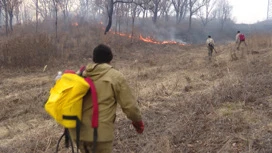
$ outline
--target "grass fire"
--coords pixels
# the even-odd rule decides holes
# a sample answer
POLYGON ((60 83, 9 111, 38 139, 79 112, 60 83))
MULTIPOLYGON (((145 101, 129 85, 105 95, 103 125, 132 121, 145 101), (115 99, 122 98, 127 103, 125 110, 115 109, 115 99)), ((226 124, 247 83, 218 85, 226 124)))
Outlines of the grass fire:
MULTIPOLYGON (((265 153, 272 152, 271 140, 272 136, 272 40, 271 21, 265 21, 254 24, 238 24, 233 21, 227 12, 223 12, 219 1, 208 1, 204 4, 197 0, 195 5, 191 9, 200 7, 198 12, 190 12, 190 4, 164 0, 160 1, 94 1, 96 0, 71 2, 54 1, 50 2, 41 0, 27 3, 23 1, 11 3, 0 1, 3 5, 0 32, 0 153, 49 153, 56 152, 57 145, 59 153, 72 153, 71 147, 67 148, 64 140, 58 141, 64 130, 63 126, 57 122, 45 108, 50 100, 57 99, 61 94, 55 92, 60 88, 65 91, 72 88, 69 83, 65 82, 60 86, 58 80, 62 79, 69 75, 74 77, 66 79, 82 80, 87 86, 85 92, 81 98, 82 106, 77 105, 83 117, 79 121, 80 141, 73 139, 74 152, 80 146, 81 152, 92 150, 93 144, 98 144, 96 149, 102 146, 114 153, 265 153), (207 3, 214 5, 214 17, 204 20, 205 9, 207 3), (86 130, 85 120, 93 122, 87 124, 91 129, 86 130), (101 127, 109 127, 110 131, 104 130, 101 135, 101 127), (11 10, 10 4, 14 4, 13 14, 9 15, 11 10), (225 13, 226 20, 222 18, 220 13, 225 13), (239 37, 244 34, 243 40, 239 37), (85 117, 87 111, 89 116, 85 117), (105 112, 111 115, 104 115, 105 112)), ((72 127, 69 132, 71 138, 76 127, 72 127)), ((220 0, 226 9, 230 4, 220 0)), ((76 118, 67 115, 62 114, 63 118, 76 118)), ((69 110, 75 109, 69 106, 69 110)))

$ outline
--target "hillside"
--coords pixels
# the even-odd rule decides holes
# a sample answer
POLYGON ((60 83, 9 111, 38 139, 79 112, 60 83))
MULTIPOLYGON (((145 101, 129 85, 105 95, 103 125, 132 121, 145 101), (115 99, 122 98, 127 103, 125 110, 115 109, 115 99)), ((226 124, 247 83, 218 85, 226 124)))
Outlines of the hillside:
MULTIPOLYGON (((119 109, 118 109, 113 153, 160 153, 227 152, 261 153, 272 152, 271 138, 272 134, 272 95, 272 39, 270 35, 261 40, 254 36, 248 39, 248 48, 242 48, 245 55, 241 56, 241 51, 237 51, 238 60, 231 60, 230 55, 234 49, 234 44, 217 46, 218 53, 211 62, 207 60, 207 50, 205 46, 166 44, 151 44, 137 40, 132 44, 122 37, 113 35, 105 36, 100 35, 94 31, 86 31, 75 28, 78 37, 71 37, 67 35, 63 41, 70 45, 70 50, 62 46, 66 54, 59 64, 51 64, 57 62, 53 60, 46 61, 38 67, 2 66, 0 70, 0 105, 0 152, 7 153, 50 153, 54 152, 58 138, 62 133, 63 129, 55 123, 43 109, 43 105, 47 98, 55 76, 58 70, 72 69, 77 70, 79 66, 87 64, 90 60, 91 51, 94 46, 102 42, 108 44, 113 48, 114 54, 113 66, 125 75, 141 107, 145 124, 145 132, 141 135, 137 135, 130 122, 119 109), (49 66, 43 71, 46 62, 49 66)), ((61 153, 71 152, 61 145, 61 153)), ((31 64, 27 61, 22 64, 31 64)), ((34 58, 40 59, 35 54, 34 58)), ((16 45, 12 46, 16 51, 16 45)))

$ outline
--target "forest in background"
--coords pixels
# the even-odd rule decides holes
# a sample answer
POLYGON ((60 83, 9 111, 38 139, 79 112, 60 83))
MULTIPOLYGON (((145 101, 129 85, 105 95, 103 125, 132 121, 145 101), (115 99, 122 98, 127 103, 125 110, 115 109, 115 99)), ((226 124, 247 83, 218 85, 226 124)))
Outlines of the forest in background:
MULTIPOLYGON (((5 7, 1 7, 0 68, 0 152, 9 153, 51 153, 55 151, 58 139, 63 130, 45 111, 43 106, 49 95, 56 73, 67 69, 75 70, 91 61, 93 48, 99 44, 104 43, 112 48, 114 58, 111 64, 125 75, 141 108, 146 129, 142 135, 137 135, 130 122, 119 109, 117 113, 113 153, 155 153, 222 152, 265 153, 272 152, 271 138, 272 134, 272 99, 271 95, 272 85, 271 70, 272 42, 270 20, 250 25, 244 24, 236 24, 229 16, 223 25, 218 15, 205 26, 200 18, 195 13, 190 20, 189 10, 187 4, 184 19, 174 12, 163 15, 162 2, 167 2, 173 9, 173 5, 184 1, 171 1, 155 0, 149 1, 150 9, 144 9, 137 3, 142 1, 100 1, 62 1, 44 0, 24 1, 0 0, 5 7), (207 47, 203 44, 208 34, 212 35, 216 42, 216 48, 218 52, 210 62, 207 57, 207 47), (233 40, 237 30, 246 33, 248 46, 243 46, 237 51, 233 40), (133 8, 140 12, 146 12, 144 18, 142 13, 133 15, 133 8), (156 10, 155 4, 159 4, 157 16, 152 12, 156 10), (238 54, 236 59, 231 58, 233 54, 238 54), (109 18, 112 7, 112 20, 109 18), (164 40, 174 40, 179 42, 169 41, 164 40)), ((71 152, 61 143, 60 153, 71 152)), ((212 10, 217 10, 218 3, 212 10)), ((203 1, 197 0, 197 4, 203 1)))
POLYGON ((208 35, 212 35, 216 42, 226 42, 233 41, 235 35, 238 29, 247 35, 263 32, 262 33, 271 32, 271 21, 265 21, 253 24, 235 24, 232 18, 232 7, 228 0, 0 0, 0 14, 1 34, 3 36, 13 35, 16 27, 27 26, 30 30, 26 33, 45 33, 55 35, 56 40, 60 39, 58 35, 60 35, 64 32, 68 32, 71 25, 76 26, 87 23, 90 24, 100 24, 101 28, 105 29, 105 34, 109 31, 113 32, 124 33, 132 37, 139 37, 139 35, 161 41, 168 40, 192 44, 193 43, 203 43, 208 35))

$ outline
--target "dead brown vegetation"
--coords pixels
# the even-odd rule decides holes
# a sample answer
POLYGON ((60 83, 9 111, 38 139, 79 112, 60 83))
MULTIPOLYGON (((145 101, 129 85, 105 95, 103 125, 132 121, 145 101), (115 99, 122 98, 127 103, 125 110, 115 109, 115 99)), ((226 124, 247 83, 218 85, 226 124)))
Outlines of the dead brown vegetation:
MULTIPOLYGON (((268 35, 259 36, 255 35, 250 37, 248 41, 248 47, 236 52, 238 59, 232 62, 229 54, 233 52, 234 44, 216 46, 218 52, 210 63, 207 59, 207 50, 205 46, 154 45, 136 41, 132 45, 127 38, 117 36, 112 34, 105 36, 98 30, 89 30, 91 26, 85 26, 74 27, 71 32, 62 34, 57 46, 49 34, 44 34, 32 36, 23 36, 7 39, 2 38, 4 43, 18 42, 14 47, 8 45, 14 54, 8 54, 11 59, 9 70, 6 66, 1 68, 0 95, 0 152, 11 153, 23 153, 35 152, 50 153, 54 152, 57 140, 62 132, 62 128, 55 123, 44 111, 43 106, 57 70, 70 69, 76 69, 90 61, 92 47, 100 43, 105 43, 111 46, 114 52, 114 60, 112 64, 126 76, 137 98, 142 110, 146 128, 143 135, 137 135, 130 123, 119 109, 116 125, 113 153, 121 152, 128 153, 148 153, 213 152, 238 152, 251 153, 255 152, 262 153, 272 152, 271 138, 272 124, 271 98, 272 84, 271 72, 272 64, 271 60, 272 52, 271 43, 272 37, 268 35), (58 56, 61 60, 53 66, 49 62, 57 62, 51 59, 54 51, 59 52, 58 56), (34 55, 37 61, 32 61, 37 67, 30 70, 26 67, 31 65, 28 60, 34 55), (43 65, 48 63, 48 68, 43 72, 43 65), (42 48, 42 42, 48 42, 45 48, 42 48), (21 62, 17 61, 17 57, 20 57, 21 62), (44 51, 45 57, 40 56, 44 51), (24 48, 20 53, 19 48, 24 48), (16 66, 21 65, 19 70, 16 66)), ((70 151, 61 147, 61 152, 65 153, 70 151)))

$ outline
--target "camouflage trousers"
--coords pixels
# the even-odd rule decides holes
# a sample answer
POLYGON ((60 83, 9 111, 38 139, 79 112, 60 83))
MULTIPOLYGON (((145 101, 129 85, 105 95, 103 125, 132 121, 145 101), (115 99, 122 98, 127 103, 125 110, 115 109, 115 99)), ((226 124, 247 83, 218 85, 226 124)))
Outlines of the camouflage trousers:
POLYGON ((208 47, 208 55, 209 59, 211 59, 213 51, 213 48, 209 46, 208 47))
MULTIPOLYGON (((96 147, 95 153, 111 153, 112 151, 112 143, 114 142, 110 141, 108 142, 97 142, 96 147)), ((93 143, 93 142, 80 141, 79 146, 80 152, 83 153, 92 153, 93 143)))
POLYGON ((240 46, 242 43, 246 46, 247 46, 246 42, 244 41, 240 41, 238 42, 237 43, 237 48, 235 49, 239 50, 240 46))

